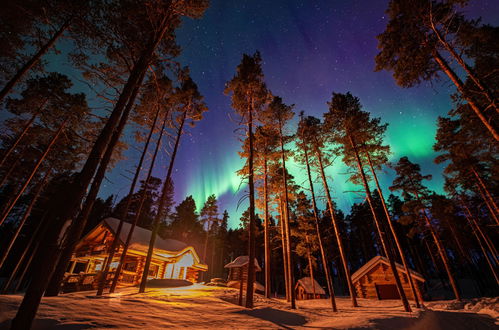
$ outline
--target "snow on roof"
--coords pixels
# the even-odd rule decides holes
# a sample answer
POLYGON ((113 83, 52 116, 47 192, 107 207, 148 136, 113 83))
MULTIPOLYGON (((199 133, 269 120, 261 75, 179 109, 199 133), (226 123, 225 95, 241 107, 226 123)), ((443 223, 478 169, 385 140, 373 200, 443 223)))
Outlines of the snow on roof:
MULTIPOLYGON (((247 256, 240 256, 236 258, 236 259, 224 266, 226 268, 235 268, 242 267, 248 264, 249 262, 249 257, 247 256)), ((256 258, 254 258, 255 268, 256 266, 256 271, 261 271, 261 267, 260 267, 256 258)))
MULTIPOLYGON (((355 272, 352 274, 351 278, 353 282, 358 280, 367 273, 373 268, 380 263, 382 263, 389 267, 390 265, 387 258, 380 256, 376 256, 369 261, 355 272)), ((411 276, 416 279, 423 282, 425 281, 424 277, 419 273, 415 272, 414 270, 410 270, 411 276)), ((406 274, 404 266, 398 263, 395 263, 398 271, 402 272, 402 273, 406 274)))
MULTIPOLYGON (((151 235, 151 231, 140 227, 136 226, 133 233, 131 240, 130 245, 134 249, 147 251, 151 235)), ((163 239, 158 236, 155 242, 154 248, 170 252, 176 252, 184 250, 188 245, 180 241, 172 239, 163 239)), ((112 232, 114 234, 116 233, 120 220, 115 218, 107 218, 102 221, 112 232)), ((122 244, 126 241, 131 225, 131 224, 123 221, 123 226, 119 238, 122 244)))
POLYGON ((312 281, 311 277, 303 277, 297 281, 296 286, 301 285, 304 289, 306 293, 314 294, 314 290, 315 288, 315 293, 318 294, 325 295, 326 293, 325 291, 315 279, 312 281))

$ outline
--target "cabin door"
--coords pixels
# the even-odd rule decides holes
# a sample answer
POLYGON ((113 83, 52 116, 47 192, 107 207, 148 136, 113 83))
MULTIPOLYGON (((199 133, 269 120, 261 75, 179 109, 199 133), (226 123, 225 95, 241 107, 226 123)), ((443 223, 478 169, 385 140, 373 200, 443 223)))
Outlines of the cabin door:
POLYGON ((378 297, 378 299, 382 300, 383 299, 399 299, 400 297, 397 288, 395 284, 375 284, 378 297))

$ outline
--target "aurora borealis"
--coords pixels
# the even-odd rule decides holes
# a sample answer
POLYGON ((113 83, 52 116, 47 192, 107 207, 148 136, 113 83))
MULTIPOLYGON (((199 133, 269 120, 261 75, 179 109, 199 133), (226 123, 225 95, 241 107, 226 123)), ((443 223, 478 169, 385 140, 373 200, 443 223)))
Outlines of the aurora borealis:
MULTIPOLYGON (((422 166, 423 173, 433 174, 433 179, 427 184, 432 190, 442 191, 441 167, 433 163, 434 153, 432 149, 436 127, 437 116, 445 114, 452 106, 450 96, 454 89, 447 79, 408 89, 399 88, 389 72, 374 72, 374 58, 378 51, 376 36, 384 30, 387 20, 384 13, 388 2, 384 0, 361 1, 221 0, 213 0, 203 19, 197 21, 187 20, 178 33, 178 42, 184 48, 179 62, 190 67, 191 73, 207 103, 209 110, 204 119, 184 138, 175 168, 174 180, 176 203, 182 200, 188 195, 193 195, 199 209, 210 194, 218 195, 221 210, 227 209, 231 215, 230 226, 238 226, 240 215, 246 207, 245 202, 236 210, 238 202, 244 194, 245 187, 235 173, 243 164, 237 153, 240 148, 237 129, 237 118, 230 106, 230 98, 223 93, 225 83, 232 78, 243 53, 261 52, 264 62, 265 79, 269 88, 274 94, 282 97, 286 104, 295 104, 296 113, 303 110, 306 114, 321 117, 333 92, 349 92, 359 97, 365 109, 389 123, 385 142, 391 146, 394 161, 405 155, 422 166)), ((347 182, 343 173, 347 170, 338 158, 333 169, 327 170, 332 182, 333 195, 340 208, 347 212, 353 202, 362 201, 361 197, 344 191, 359 190, 347 182)), ((101 193, 102 197, 112 194, 124 195, 126 190, 120 173, 130 168, 133 161, 138 158, 138 151, 131 148, 127 154, 127 165, 118 165, 109 177, 114 184, 107 184, 101 193)), ((484 22, 497 23, 499 19, 499 4, 495 1, 472 1, 466 10, 468 17, 482 17, 484 22)), ((298 184, 305 182, 305 172, 295 165, 289 168, 298 184)), ((167 155, 161 155, 155 174, 158 178, 164 176, 167 155)), ((382 185, 386 191, 392 180, 392 172, 380 175, 382 185)), ((296 128, 296 119, 290 132, 296 128)))

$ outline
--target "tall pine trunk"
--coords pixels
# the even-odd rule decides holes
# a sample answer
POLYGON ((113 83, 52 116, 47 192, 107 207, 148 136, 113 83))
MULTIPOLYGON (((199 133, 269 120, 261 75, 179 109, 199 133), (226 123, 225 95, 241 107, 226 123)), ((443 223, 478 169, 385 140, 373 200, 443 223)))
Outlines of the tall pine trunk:
POLYGON ((492 94, 489 89, 478 77, 474 71, 463 59, 449 43, 436 27, 434 23, 432 18, 430 21, 431 28, 434 32, 440 42, 467 74, 468 76, 474 83, 485 97, 493 109, 498 113, 499 110, 492 94))
POLYGON ((313 267, 310 245, 311 244, 310 241, 308 234, 306 234, 307 254, 308 263, 310 276, 312 285, 312 288, 314 299, 316 299, 316 291, 315 284, 313 267))
POLYGON ((331 302, 331 306, 334 312, 337 312, 337 309, 333 284, 328 264, 326 258, 322 237, 319 225, 319 213, 317 208, 315 195, 312 178, 308 154, 308 150, 306 148, 304 151, 305 155, 305 159, 307 172, 311 194, 315 223, 316 231, 318 239, 322 262, 323 265, 329 292, 331 302))
POLYGON ((476 180, 476 184, 481 195, 486 205, 490 212, 492 217, 496 223, 496 225, 499 225, 499 219, 498 217, 499 213, 499 209, 494 199, 487 188, 482 179, 473 166, 472 168, 471 166, 471 170, 476 180))
POLYGON ((462 81, 450 67, 446 61, 441 56, 436 50, 433 55, 434 59, 441 68, 453 82, 462 96, 468 103, 472 109, 475 113, 492 135, 496 141, 499 141, 499 134, 493 124, 489 122, 485 116, 483 111, 471 96, 469 96, 462 81))
POLYGON ((0 187, 4 187, 2 186, 8 181, 6 180, 10 179, 10 176, 17 167, 17 166, 20 162, 22 160, 22 156, 26 148, 24 148, 24 149, 16 158, 12 163, 7 171, 4 175, 0 182, 0 187))
POLYGON ((52 169, 48 169, 43 178, 40 182, 30 203, 26 209, 18 225, 14 234, 11 238, 5 249, 4 253, 0 261, 0 267, 1 269, 8 256, 14 244, 31 212, 42 191, 46 184, 52 169))
POLYGON ((253 299, 255 275, 255 252, 256 228, 255 205, 254 167, 254 146, 253 123, 254 100, 252 96, 248 94, 250 97, 250 102, 248 105, 248 134, 249 144, 248 167, 249 202, 249 231, 248 236, 249 240, 248 245, 248 271, 247 278, 246 297, 245 308, 253 308, 253 299))
POLYGON ((495 263, 495 264, 499 265, 498 253, 494 245, 491 243, 486 234, 485 234, 466 204, 462 196, 459 196, 460 200, 461 200, 461 204, 465 210, 465 215, 473 229, 477 232, 478 232, 480 236, 485 243, 495 263))
POLYGON ((3 166, 3 165, 10 155, 15 149, 20 142, 29 130, 47 102, 48 102, 48 97, 26 123, 21 132, 17 137, 16 139, 4 154, 1 159, 0 162, 0 167, 3 166))
POLYGON ((286 214, 285 221, 285 231, 287 243, 286 250, 288 264, 287 264, 290 290, 291 308, 296 310, 296 303, 295 299, 293 262, 293 258, 291 246, 291 235, 289 209, 288 185, 287 180, 286 162, 285 161, 286 155, 285 157, 284 141, 282 129, 282 124, 279 120, 279 135, 281 151, 282 171, 282 181, 284 192, 284 210, 286 214))
POLYGON ((263 155, 264 159, 264 174, 263 178, 264 180, 263 184, 264 194, 264 238, 265 260, 265 298, 271 298, 271 273, 270 262, 271 258, 270 249, 270 243, 269 220, 268 197, 268 176, 267 159, 267 155, 263 155))
MULTIPOLYGON (((147 188, 151 179, 157 155, 161 145, 161 141, 163 136, 164 130, 164 126, 162 126, 151 161, 146 178, 143 191, 140 197, 139 206, 130 228, 125 242, 123 248, 119 262, 113 278, 109 292, 114 293, 117 286, 126 257, 128 250, 135 228, 137 225, 140 218, 147 194, 147 188)), ((131 197, 127 203, 126 211, 123 212, 123 220, 128 212, 128 209, 131 201, 131 197)), ((139 166, 135 174, 138 175, 140 168, 139 166)), ((144 149, 144 152, 147 152, 147 145, 144 149)), ((165 118, 164 125, 166 122, 166 116, 165 118)))
MULTIPOLYGON (((419 194, 415 190, 414 192, 413 192, 417 200, 423 208, 422 210, 423 216, 426 222, 426 224, 435 243, 437 247, 438 252, 442 261, 448 277, 451 286, 456 299, 456 300, 461 301, 461 297, 459 291, 459 289, 453 275, 449 264, 448 257, 447 253, 435 229, 432 224, 430 219, 427 213, 425 206, 420 198, 419 194)), ((414 187, 414 183, 413 183, 411 178, 409 178, 413 187, 414 187)))
POLYGON ((82 235, 87 223, 92 210, 110 161, 115 147, 118 143, 132 109, 139 90, 138 85, 134 90, 116 128, 106 149, 98 168, 85 202, 76 222, 73 222, 69 228, 66 243, 63 247, 59 261, 56 267, 45 292, 45 296, 57 296, 59 292, 66 270, 69 264, 74 250, 82 235))
MULTIPOLYGON (((115 234, 105 263, 102 269, 102 273, 98 285, 97 296, 103 295, 104 288, 107 281, 107 276, 117 248, 118 248, 119 240, 124 222, 130 206, 131 200, 131 195, 135 189, 135 185, 136 185, 142 164, 152 135, 155 127, 158 116, 159 116, 160 108, 158 107, 151 127, 149 132, 148 137, 140 158, 137 170, 136 171, 131 185, 129 194, 130 198, 128 198, 123 212, 120 217, 120 221, 115 234)), ((160 137, 162 136, 165 125, 167 119, 165 114, 165 119, 160 133, 160 137)))
POLYGON ((25 181, 23 185, 20 190, 9 204, 2 215, 0 222, 0 226, 6 220, 9 214, 15 205, 30 183, 37 172, 40 166, 46 158, 52 147, 56 142, 58 138, 63 131, 67 123, 68 119, 65 119, 56 132, 53 136, 48 145, 45 149, 44 152, 37 162, 35 166, 32 170, 29 176, 25 181))
MULTIPOLYGON (((139 59, 134 67, 112 112, 95 143, 83 168, 74 182, 71 196, 67 196, 67 202, 66 206, 60 213, 61 222, 62 224, 75 218, 81 201, 85 195, 88 186, 94 175, 102 155, 108 144, 112 134, 130 97, 135 87, 142 85, 142 73, 146 71, 157 47, 168 27, 166 17, 158 33, 148 42, 139 59)), ((48 281, 51 276, 58 261, 59 256, 50 254, 59 249, 58 233, 54 233, 44 244, 48 253, 43 264, 41 264, 38 270, 39 275, 30 284, 11 326, 13 330, 22 330, 30 328, 37 311, 48 281)))
MULTIPOLYGON (((203 261, 207 263, 205 264, 208 264, 207 257, 208 244, 209 240, 210 227, 210 223, 211 222, 207 221, 208 226, 207 227, 204 245, 203 252, 203 261)), ((203 273, 203 278, 205 282, 206 282, 208 278, 209 278, 208 273, 213 265, 208 265, 208 270, 207 272, 203 273)))
POLYGON ((72 18, 71 18, 65 22, 44 45, 40 48, 38 52, 33 55, 17 72, 7 83, 4 87, 0 92, 0 104, 6 96, 10 93, 13 88, 29 70, 31 70, 35 64, 39 62, 42 56, 50 49, 51 49, 59 38, 70 25, 72 18))
POLYGON ((1 292, 5 294, 9 292, 10 287, 16 276, 18 271, 22 265, 27 255, 29 250, 33 250, 30 256, 32 256, 37 248, 31 249, 38 244, 34 244, 36 239, 43 236, 44 231, 47 226, 45 221, 48 211, 46 211, 42 217, 36 227, 36 228, 29 241, 24 248, 22 254, 18 259, 14 268, 7 279, 3 285, 1 292))
POLYGON ((327 181, 324 169, 321 152, 317 147, 315 151, 319 165, 319 169, 323 184, 327 199, 328 208, 329 210, 333 226, 342 264, 344 269, 346 279, 353 308, 354 307, 358 307, 355 290, 352 283, 350 271, 343 244, 337 220, 334 212, 334 208, 327 181))
POLYGON ((413 294, 417 309, 421 307, 419 299, 423 299, 419 295, 419 290, 416 290, 414 282, 405 254, 398 238, 398 236, 392 222, 381 187, 380 187, 376 172, 373 165, 370 155, 370 153, 366 151, 365 153, 370 167, 371 173, 373 177, 383 208, 390 230, 403 265, 408 278, 411 290, 413 294))
POLYGON ((284 220, 285 214, 283 208, 283 206, 282 197, 279 197, 280 222, 281 232, 282 251, 283 257, 284 280, 285 288, 285 296, 287 301, 289 302, 291 298, 290 297, 288 269, 287 264, 288 264, 287 257, 287 247, 286 249, 287 243, 285 233, 285 227, 284 220))
POLYGON ((158 210, 153 222, 152 226, 152 230, 148 250, 141 280, 139 289, 139 293, 144 293, 146 288, 148 275, 157 234, 159 227, 160 222, 162 217, 164 216, 163 211, 167 199, 167 195, 172 173, 173 167, 181 137, 183 133, 183 129, 185 122, 188 109, 184 109, 180 126, 178 130, 176 139, 173 151, 171 156, 166 178, 164 182, 161 196, 159 200, 158 210))
POLYGON ((363 166, 358 152, 357 147, 351 136, 350 135, 349 140, 354 153, 358 168, 366 194, 367 201, 370 208, 383 250, 390 265, 398 292, 403 305, 406 312, 410 312, 412 311, 407 299, 405 292, 403 288, 395 261, 388 244, 388 240, 387 236, 377 215, 372 199, 372 197, 363 166))

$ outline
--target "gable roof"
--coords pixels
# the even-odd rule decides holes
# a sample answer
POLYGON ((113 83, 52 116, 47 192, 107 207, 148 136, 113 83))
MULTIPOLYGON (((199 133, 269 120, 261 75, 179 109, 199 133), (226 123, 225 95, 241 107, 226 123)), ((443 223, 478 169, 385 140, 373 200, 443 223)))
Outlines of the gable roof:
MULTIPOLYGON (((236 259, 224 266, 224 268, 237 268, 242 267, 248 264, 249 262, 249 257, 247 256, 240 256, 236 258, 236 259)), ((261 271, 261 268, 256 258, 254 258, 255 268, 256 266, 256 271, 261 271)))
POLYGON ((303 277, 297 281, 295 288, 299 285, 303 287, 306 293, 314 294, 314 290, 315 288, 315 293, 318 294, 325 295, 326 293, 325 291, 315 279, 312 281, 311 277, 303 277))
MULTIPOLYGON (((136 226, 133 233, 129 247, 138 250, 143 250, 147 251, 151 235, 151 230, 136 226)), ((172 239, 162 239, 161 237, 157 236, 155 243, 154 248, 170 252, 176 252, 181 251, 188 247, 187 243, 172 239)), ((120 221, 119 219, 110 217, 102 220, 102 222, 115 236, 120 221)), ((119 237, 120 243, 123 245, 126 241, 131 225, 129 222, 124 222, 119 237)))
MULTIPOLYGON (((365 275, 376 266, 381 263, 387 265, 385 266, 391 267, 386 257, 380 256, 376 256, 369 261, 360 268, 351 276, 352 282, 355 282, 365 275)), ((414 270, 410 270, 411 276, 419 281, 424 282, 425 280, 423 276, 419 273, 415 272, 414 270)), ((398 263, 395 263, 398 271, 402 273, 407 275, 404 266, 398 263)))
MULTIPOLYGON (((203 263, 193 246, 190 246, 183 242, 172 239, 163 239, 158 236, 156 237, 153 253, 156 257, 169 259, 182 257, 184 255, 190 253, 193 257, 195 262, 193 267, 202 270, 207 270, 207 265, 203 263)), ((120 220, 115 218, 105 218, 79 241, 75 251, 85 244, 85 240, 102 240, 106 232, 110 232, 115 237, 120 220)), ((136 226, 131 238, 129 249, 143 254, 147 254, 151 235, 151 231, 141 227, 136 226)), ((125 242, 131 227, 131 223, 123 222, 122 229, 118 238, 121 245, 125 242)))

